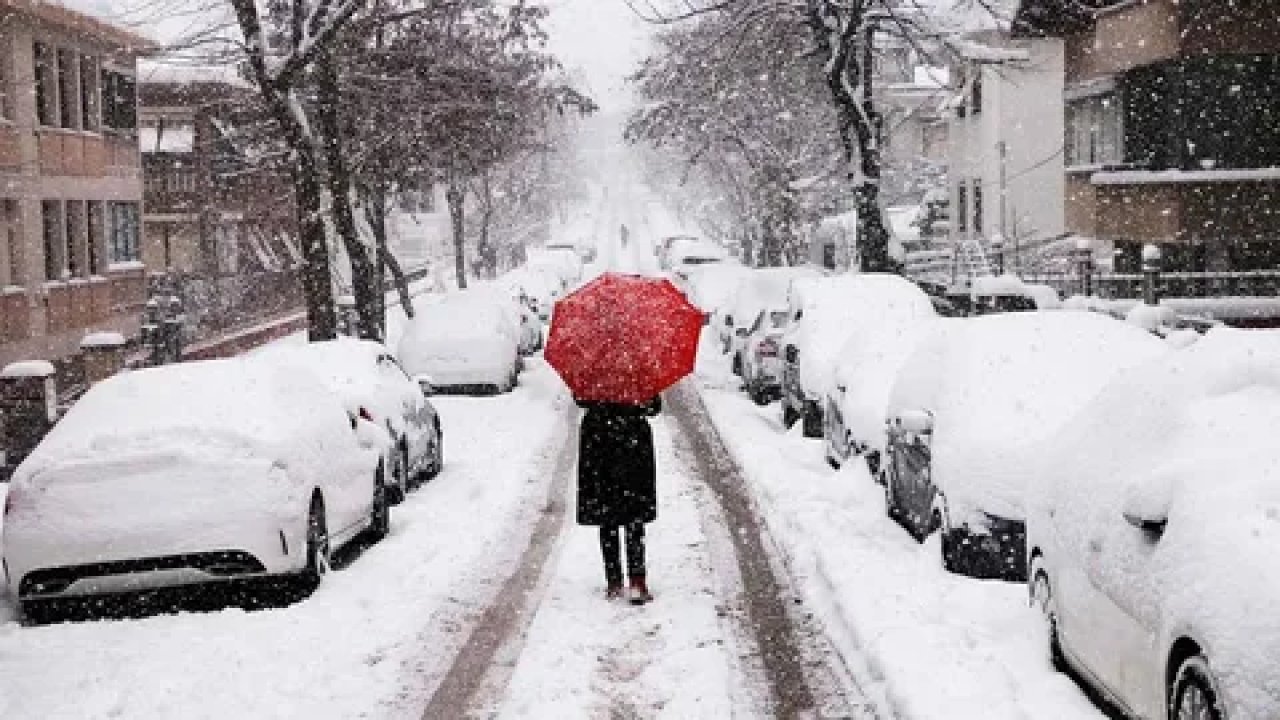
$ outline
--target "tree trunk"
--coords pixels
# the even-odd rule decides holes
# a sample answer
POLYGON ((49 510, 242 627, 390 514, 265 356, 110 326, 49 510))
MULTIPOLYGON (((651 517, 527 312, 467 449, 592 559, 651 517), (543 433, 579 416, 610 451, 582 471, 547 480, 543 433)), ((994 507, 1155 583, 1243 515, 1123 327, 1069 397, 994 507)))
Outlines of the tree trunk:
POLYGON ((309 341, 331 340, 337 337, 337 322, 326 236, 322 215, 320 170, 312 152, 295 150, 295 159, 292 168, 299 232, 305 264, 302 275, 302 285, 307 307, 309 341))
POLYGON ((464 290, 467 286, 465 249, 465 187, 460 179, 450 176, 446 190, 446 198, 450 214, 455 253, 455 269, 458 288, 464 290))
MULTIPOLYGON (((413 318, 415 313, 406 277, 398 260, 389 249, 387 229, 387 194, 385 186, 368 189, 366 194, 365 213, 375 239, 379 267, 390 272, 399 297, 401 306, 408 318, 413 318)), ((385 329, 385 304, 383 310, 383 326, 385 329)))
POLYGON ((496 247, 491 244, 491 234, 492 218, 494 214, 492 184, 490 176, 491 171, 486 169, 481 175, 478 196, 480 203, 480 220, 479 235, 477 242, 478 272, 491 279, 496 276, 498 260, 496 247))
POLYGON ((334 225, 342 241, 350 263, 352 288, 358 320, 357 337, 369 340, 383 340, 382 327, 378 320, 383 291, 377 282, 377 273, 366 246, 359 237, 351 204, 351 177, 343 155, 342 133, 339 107, 341 99, 337 73, 332 54, 326 51, 319 54, 316 63, 317 98, 316 109, 317 122, 327 167, 326 178, 330 195, 334 225))

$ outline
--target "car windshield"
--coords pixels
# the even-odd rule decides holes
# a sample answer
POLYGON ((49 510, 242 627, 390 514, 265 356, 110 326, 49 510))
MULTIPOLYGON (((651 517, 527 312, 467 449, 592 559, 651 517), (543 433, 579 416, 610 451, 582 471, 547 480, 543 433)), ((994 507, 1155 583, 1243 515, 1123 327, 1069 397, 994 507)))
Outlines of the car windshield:
POLYGON ((769 311, 769 316, 770 326, 775 329, 780 329, 786 326, 789 313, 785 310, 778 311, 769 311))

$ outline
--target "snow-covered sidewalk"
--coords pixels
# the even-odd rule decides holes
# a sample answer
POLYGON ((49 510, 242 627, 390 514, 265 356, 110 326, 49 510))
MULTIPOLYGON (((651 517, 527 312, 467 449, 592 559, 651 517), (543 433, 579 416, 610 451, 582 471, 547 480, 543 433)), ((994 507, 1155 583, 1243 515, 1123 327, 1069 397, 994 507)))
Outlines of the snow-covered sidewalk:
POLYGON ((569 416, 558 380, 541 361, 535 361, 513 394, 483 398, 435 397, 447 438, 445 471, 393 510, 391 536, 362 553, 348 568, 332 573, 312 597, 287 608, 246 613, 240 610, 158 616, 145 619, 21 627, 6 596, 0 603, 0 717, 8 720, 77 718, 417 718, 426 696, 466 636, 471 622, 515 559, 544 498, 569 416))
POLYGON ((725 442, 751 484, 756 501, 809 607, 815 610, 852 672, 857 673, 887 711, 905 720, 1034 718, 1041 720, 1103 717, 1071 680, 1050 668, 1042 621, 1028 605, 1025 587, 1016 583, 982 582, 953 575, 943 570, 936 537, 921 546, 886 516, 882 487, 874 483, 862 462, 849 463, 837 474, 825 464, 821 441, 802 438, 798 427, 784 431, 776 403, 760 409, 734 388, 717 353, 705 347, 699 377, 703 399, 725 442))
POLYGON ((642 607, 606 601, 596 529, 570 525, 562 539, 554 569, 497 716, 503 718, 720 718, 753 716, 740 697, 743 680, 736 668, 734 643, 722 612, 713 562, 733 562, 732 556, 714 558, 701 522, 706 503, 713 503, 706 488, 691 478, 672 445, 673 420, 667 415, 653 422, 658 469, 659 519, 648 527, 647 560, 656 602, 642 607))

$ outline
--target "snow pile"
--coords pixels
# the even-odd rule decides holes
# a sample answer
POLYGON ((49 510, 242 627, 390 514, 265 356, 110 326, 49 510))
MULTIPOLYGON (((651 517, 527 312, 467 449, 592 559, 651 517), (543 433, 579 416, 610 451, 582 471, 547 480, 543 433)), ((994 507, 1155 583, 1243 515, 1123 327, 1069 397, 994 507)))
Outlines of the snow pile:
POLYGON ((863 303, 848 325, 850 339, 842 348, 836 361, 835 378, 838 388, 843 388, 842 421, 855 443, 873 450, 883 451, 885 444, 885 412, 894 380, 910 353, 930 331, 937 316, 927 295, 912 283, 894 276, 885 276, 876 293, 866 293, 858 299, 863 303))
MULTIPOLYGON (((1022 470, 1035 478, 1030 495, 1029 531, 1033 539, 1053 533, 1061 562, 1095 568, 1094 579, 1119 607, 1151 608, 1158 648, 1187 632, 1204 647, 1233 717, 1280 717, 1280 676, 1273 670, 1280 653, 1280 630, 1270 610, 1280 601, 1280 568, 1273 559, 1280 544, 1280 449, 1273 434, 1280 423, 1280 332, 1215 329, 1194 345, 1121 372, 1071 424, 1027 454, 1022 470), (1168 520, 1156 546, 1121 517, 1127 511, 1149 520, 1168 520), (1101 556, 1086 550, 1090 545, 1103 548, 1101 556)), ((1155 665, 1158 658, 1133 658, 1133 663, 1155 665)), ((1068 642, 1087 642, 1096 637, 1068 638, 1068 642)))
POLYGON ((906 362, 893 389, 887 410, 890 418, 904 411, 927 410, 935 416, 932 449, 932 478, 945 495, 956 525, 969 519, 968 511, 981 511, 1009 519, 1022 519, 1026 475, 1008 470, 1008 457, 1020 448, 1052 434, 1097 393, 1115 373, 1166 351, 1166 346, 1155 337, 1107 317, 1085 312, 1016 313, 937 321, 936 330, 906 362))
POLYGON ((1125 321, 1148 332, 1162 336, 1171 328, 1177 325, 1177 315, 1170 307, 1159 305, 1148 305, 1144 303, 1137 303, 1125 314, 1125 321))
POLYGON ((50 377, 55 374, 56 370, 52 363, 42 360, 30 360, 11 363, 5 366, 0 371, 0 378, 50 377))
POLYGON ((122 334, 117 332, 92 332, 84 336, 80 343, 80 348, 117 348, 122 347, 126 344, 126 340, 122 334))

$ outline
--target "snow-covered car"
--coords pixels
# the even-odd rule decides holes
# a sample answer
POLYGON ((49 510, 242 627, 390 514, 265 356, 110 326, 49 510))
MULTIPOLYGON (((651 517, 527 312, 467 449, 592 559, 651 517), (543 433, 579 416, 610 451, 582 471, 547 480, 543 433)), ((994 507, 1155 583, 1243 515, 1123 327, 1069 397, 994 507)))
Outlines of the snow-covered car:
POLYGON ((549 319, 554 303, 563 293, 563 285, 557 273, 551 269, 523 266, 505 273, 495 281, 499 286, 505 289, 510 296, 527 305, 544 321, 549 319))
POLYGON ((527 267, 550 273, 559 280, 562 288, 567 288, 581 280, 583 269, 583 262, 576 251, 563 248, 544 248, 529 249, 528 254, 527 267))
POLYGON ((1005 312, 1021 312, 1039 310, 1057 309, 1061 304, 1056 291, 1047 286, 1027 284, 1016 276, 1007 274, 996 276, 981 276, 974 278, 969 288, 970 314, 981 315, 1005 312))
POLYGON ((680 283, 688 283, 690 270, 701 265, 729 262, 732 258, 723 246, 713 242, 692 238, 681 238, 672 242, 667 253, 668 263, 668 268, 680 283))
MULTIPOLYGON (((804 266, 764 268, 752 270, 745 281, 739 285, 730 303, 726 323, 731 331, 728 351, 732 359, 731 369, 746 380, 746 364, 751 361, 749 344, 757 349, 765 338, 771 338, 774 345, 778 343, 788 317, 788 299, 792 283, 797 280, 822 277, 823 271, 815 266, 804 266)), ((775 372, 766 382, 768 394, 775 394, 781 377, 775 372)))
POLYGON ((716 263, 692 269, 689 273, 683 289, 690 302, 703 311, 707 318, 707 322, 721 346, 726 352, 732 332, 732 328, 729 308, 737 289, 753 271, 736 263, 716 263))
POLYGON ((489 288, 475 288, 447 294, 435 302, 421 307, 409 323, 397 348, 398 359, 407 372, 431 391, 491 392, 498 393, 510 391, 517 384, 521 361, 519 349, 521 332, 509 300, 489 288))
POLYGON ((303 368, 319 377, 342 402, 349 414, 385 427, 391 439, 384 461, 393 502, 399 503, 409 491, 439 473, 443 466, 443 431, 439 415, 419 384, 412 380, 385 346, 377 342, 344 338, 329 341, 294 344, 282 343, 269 346, 257 354, 262 360, 303 368))
POLYGON ((860 306, 860 311, 851 315, 848 326, 849 338, 835 360, 834 381, 827 391, 823 418, 826 458, 833 467, 839 467, 855 454, 864 457, 873 476, 879 476, 880 461, 886 446, 885 423, 889 395, 898 372, 916 346, 929 332, 938 316, 933 299, 914 284, 896 275, 866 275, 851 300, 860 306))
POLYGON ((1053 661, 1070 667, 1132 717, 1165 720, 1195 719, 1228 720, 1280 718, 1280 629, 1273 612, 1280 600, 1280 567, 1275 560, 1280 541, 1280 451, 1274 432, 1280 425, 1280 333, 1215 329, 1195 344, 1122 372, 1069 424, 1037 447, 1020 467, 1033 474, 1028 495, 1029 588, 1034 605, 1044 612, 1053 661))
POLYGON ((670 235, 661 237, 655 245, 655 254, 661 268, 665 270, 671 270, 671 249, 678 242, 686 241, 699 242, 697 237, 689 235, 670 235))
POLYGON ((390 499, 381 457, 390 439, 382 426, 349 415, 321 379, 301 369, 247 357, 184 363, 119 374, 96 384, 77 402, 14 473, 6 500, 3 531, 4 568, 8 587, 29 617, 40 618, 59 600, 183 585, 283 576, 317 584, 327 567, 331 550, 367 531, 376 538, 386 534, 390 520, 390 499))
POLYGON ((834 367, 840 351, 850 337, 849 327, 865 309, 859 299, 875 293, 880 283, 870 279, 878 275, 858 273, 828 277, 799 279, 793 282, 789 293, 787 326, 781 340, 783 357, 781 391, 782 419, 787 428, 801 420, 804 437, 823 438, 823 403, 834 383, 834 367))
POLYGON ((782 364, 780 355, 781 339, 789 315, 785 309, 767 309, 758 311, 754 323, 749 327, 738 327, 735 339, 735 347, 741 341, 741 346, 735 352, 732 367, 742 378, 748 396, 758 405, 765 405, 781 395, 782 364))
POLYGON ((1064 311, 1049 313, 1015 313, 934 321, 934 331, 916 347, 899 371, 885 411, 889 421, 884 475, 888 514, 919 540, 940 532, 943 561, 948 570, 979 578, 1025 579, 1025 495, 1028 477, 1010 462, 1026 446, 1052 434, 1094 397, 1116 373, 1169 351, 1163 342, 1129 325, 1094 313, 1064 311))

